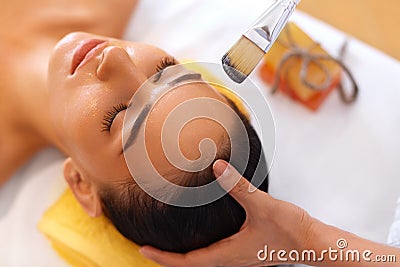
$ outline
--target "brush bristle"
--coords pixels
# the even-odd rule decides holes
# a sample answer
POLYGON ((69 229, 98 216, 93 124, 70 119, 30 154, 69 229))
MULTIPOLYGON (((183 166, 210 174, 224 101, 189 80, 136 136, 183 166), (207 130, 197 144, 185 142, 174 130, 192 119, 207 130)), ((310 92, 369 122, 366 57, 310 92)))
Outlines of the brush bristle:
POLYGON ((222 61, 223 67, 225 71, 232 80, 238 83, 242 83, 254 69, 264 56, 264 51, 243 35, 228 52, 223 56, 222 61))

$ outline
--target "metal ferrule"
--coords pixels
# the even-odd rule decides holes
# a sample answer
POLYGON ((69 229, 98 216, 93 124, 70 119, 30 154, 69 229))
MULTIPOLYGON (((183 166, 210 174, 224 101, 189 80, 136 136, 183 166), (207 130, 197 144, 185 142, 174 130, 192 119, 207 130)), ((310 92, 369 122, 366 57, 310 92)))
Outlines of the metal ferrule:
POLYGON ((266 53, 271 47, 278 37, 280 33, 286 24, 289 18, 294 11, 296 6, 301 0, 275 0, 273 4, 265 11, 249 29, 244 35, 266 53))

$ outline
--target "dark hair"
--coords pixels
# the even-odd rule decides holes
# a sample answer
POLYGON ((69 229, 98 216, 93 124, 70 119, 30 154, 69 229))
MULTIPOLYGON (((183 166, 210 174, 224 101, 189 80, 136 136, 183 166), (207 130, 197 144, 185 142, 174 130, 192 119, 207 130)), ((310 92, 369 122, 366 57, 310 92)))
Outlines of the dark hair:
MULTIPOLYGON (((104 213, 125 237, 140 245, 151 245, 164 250, 183 253, 197 248, 204 247, 238 232, 245 220, 246 215, 244 209, 228 194, 213 202, 199 207, 178 207, 162 203, 147 194, 131 179, 121 186, 105 189, 100 192, 104 213)), ((258 164, 260 164, 263 182, 258 188, 266 192, 268 188, 267 166, 260 141, 254 129, 247 118, 241 113, 233 102, 229 101, 232 107, 237 113, 246 129, 250 148, 249 156, 243 176, 251 180, 258 164)), ((211 166, 197 173, 185 173, 181 179, 186 181, 185 186, 199 186, 216 180, 211 166)), ((230 140, 219 144, 216 160, 218 158, 230 161, 230 140)), ((234 166, 239 162, 230 162, 234 166)), ((247 145, 243 145, 244 149, 248 149, 247 145)), ((245 151, 243 154, 249 153, 245 151)))

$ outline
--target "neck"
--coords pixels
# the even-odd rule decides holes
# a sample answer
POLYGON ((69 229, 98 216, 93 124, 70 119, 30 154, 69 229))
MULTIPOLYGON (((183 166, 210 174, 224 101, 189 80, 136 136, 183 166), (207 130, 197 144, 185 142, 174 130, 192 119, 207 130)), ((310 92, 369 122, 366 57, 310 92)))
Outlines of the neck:
POLYGON ((34 42, 30 43, 28 47, 16 47, 5 49, 7 56, 7 71, 5 76, 6 84, 5 88, 8 92, 6 99, 9 101, 9 109, 10 113, 15 114, 10 120, 18 135, 20 132, 24 136, 29 135, 27 146, 31 145, 37 149, 43 147, 51 145, 63 150, 61 144, 55 134, 54 128, 50 120, 49 107, 49 88, 47 88, 47 79, 48 63, 51 52, 57 41, 56 38, 48 38, 42 40, 38 39, 34 42))

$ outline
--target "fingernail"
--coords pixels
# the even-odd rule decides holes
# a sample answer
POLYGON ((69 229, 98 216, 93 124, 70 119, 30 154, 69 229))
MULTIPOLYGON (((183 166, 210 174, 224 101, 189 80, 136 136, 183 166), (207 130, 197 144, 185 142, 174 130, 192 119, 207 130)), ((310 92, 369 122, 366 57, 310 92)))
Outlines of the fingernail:
POLYGON ((139 248, 138 252, 143 255, 144 255, 143 250, 143 248, 139 248))
POLYGON ((219 178, 224 172, 228 167, 228 163, 223 160, 216 160, 218 161, 214 162, 213 168, 216 178, 219 178))
POLYGON ((139 253, 144 256, 147 257, 149 255, 149 251, 147 249, 142 247, 142 248, 139 249, 139 253))

